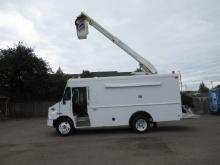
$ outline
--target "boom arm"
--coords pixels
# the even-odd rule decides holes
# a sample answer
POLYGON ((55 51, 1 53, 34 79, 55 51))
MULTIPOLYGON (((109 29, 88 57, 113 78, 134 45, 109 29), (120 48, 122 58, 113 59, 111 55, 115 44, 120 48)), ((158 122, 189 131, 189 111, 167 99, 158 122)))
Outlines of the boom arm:
POLYGON ((101 33, 126 52, 137 61, 144 72, 151 74, 157 74, 157 70, 156 69, 151 63, 136 52, 133 50, 127 45, 121 41, 121 40, 114 36, 100 25, 87 15, 86 14, 82 12, 80 16, 78 16, 75 22, 76 27, 77 31, 77 35, 79 39, 85 39, 87 38, 88 30, 88 23, 101 33))

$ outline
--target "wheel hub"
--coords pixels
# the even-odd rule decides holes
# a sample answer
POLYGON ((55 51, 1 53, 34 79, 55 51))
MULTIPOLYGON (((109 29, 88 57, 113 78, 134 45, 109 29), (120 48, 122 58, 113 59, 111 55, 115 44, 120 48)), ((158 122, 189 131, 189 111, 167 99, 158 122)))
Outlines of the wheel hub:
POLYGON ((71 128, 70 124, 67 122, 61 122, 59 126, 59 129, 60 133, 64 135, 69 133, 71 128))
POLYGON ((145 131, 146 130, 148 126, 147 122, 143 119, 138 119, 136 122, 136 129, 141 132, 145 131))

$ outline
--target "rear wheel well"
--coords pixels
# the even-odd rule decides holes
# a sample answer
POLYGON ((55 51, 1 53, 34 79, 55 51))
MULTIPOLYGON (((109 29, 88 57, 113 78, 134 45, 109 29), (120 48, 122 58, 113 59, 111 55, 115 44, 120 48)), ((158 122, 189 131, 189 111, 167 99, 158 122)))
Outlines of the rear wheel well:
POLYGON ((153 122, 153 120, 152 116, 148 113, 144 111, 137 111, 139 112, 135 112, 134 115, 133 113, 129 120, 129 126, 131 126, 132 120, 137 116, 143 116, 148 118, 149 120, 150 118, 150 122, 153 122))
POLYGON ((67 120, 71 121, 71 124, 74 125, 73 122, 73 121, 70 117, 66 116, 60 116, 60 117, 55 120, 54 120, 53 124, 54 128, 57 128, 60 121, 64 119, 69 119, 67 120))

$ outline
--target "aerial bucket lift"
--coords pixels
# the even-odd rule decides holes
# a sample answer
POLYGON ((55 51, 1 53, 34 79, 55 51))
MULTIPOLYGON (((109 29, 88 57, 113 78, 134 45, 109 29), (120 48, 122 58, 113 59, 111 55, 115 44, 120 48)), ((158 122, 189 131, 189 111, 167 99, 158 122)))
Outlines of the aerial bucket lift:
POLYGON ((127 45, 121 41, 121 40, 114 36, 109 32, 105 29, 99 24, 86 14, 82 12, 77 18, 75 22, 77 33, 78 39, 87 39, 87 36, 89 32, 88 29, 88 24, 92 26, 106 37, 122 49, 132 57, 138 62, 142 71, 146 74, 157 74, 157 70, 151 63, 136 52, 133 50, 127 45))

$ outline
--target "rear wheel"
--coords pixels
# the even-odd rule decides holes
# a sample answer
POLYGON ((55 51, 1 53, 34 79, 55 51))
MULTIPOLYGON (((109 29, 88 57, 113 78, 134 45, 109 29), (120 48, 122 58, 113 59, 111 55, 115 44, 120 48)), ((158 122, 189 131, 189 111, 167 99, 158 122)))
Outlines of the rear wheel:
POLYGON ((72 121, 69 119, 61 119, 60 121, 59 119, 56 129, 58 134, 62 136, 68 136, 72 134, 74 127, 72 121))
POLYGON ((138 116, 136 116, 132 121, 131 126, 133 130, 139 133, 143 133, 147 131, 148 131, 149 127, 150 127, 149 120, 147 117, 140 115, 138 116))

